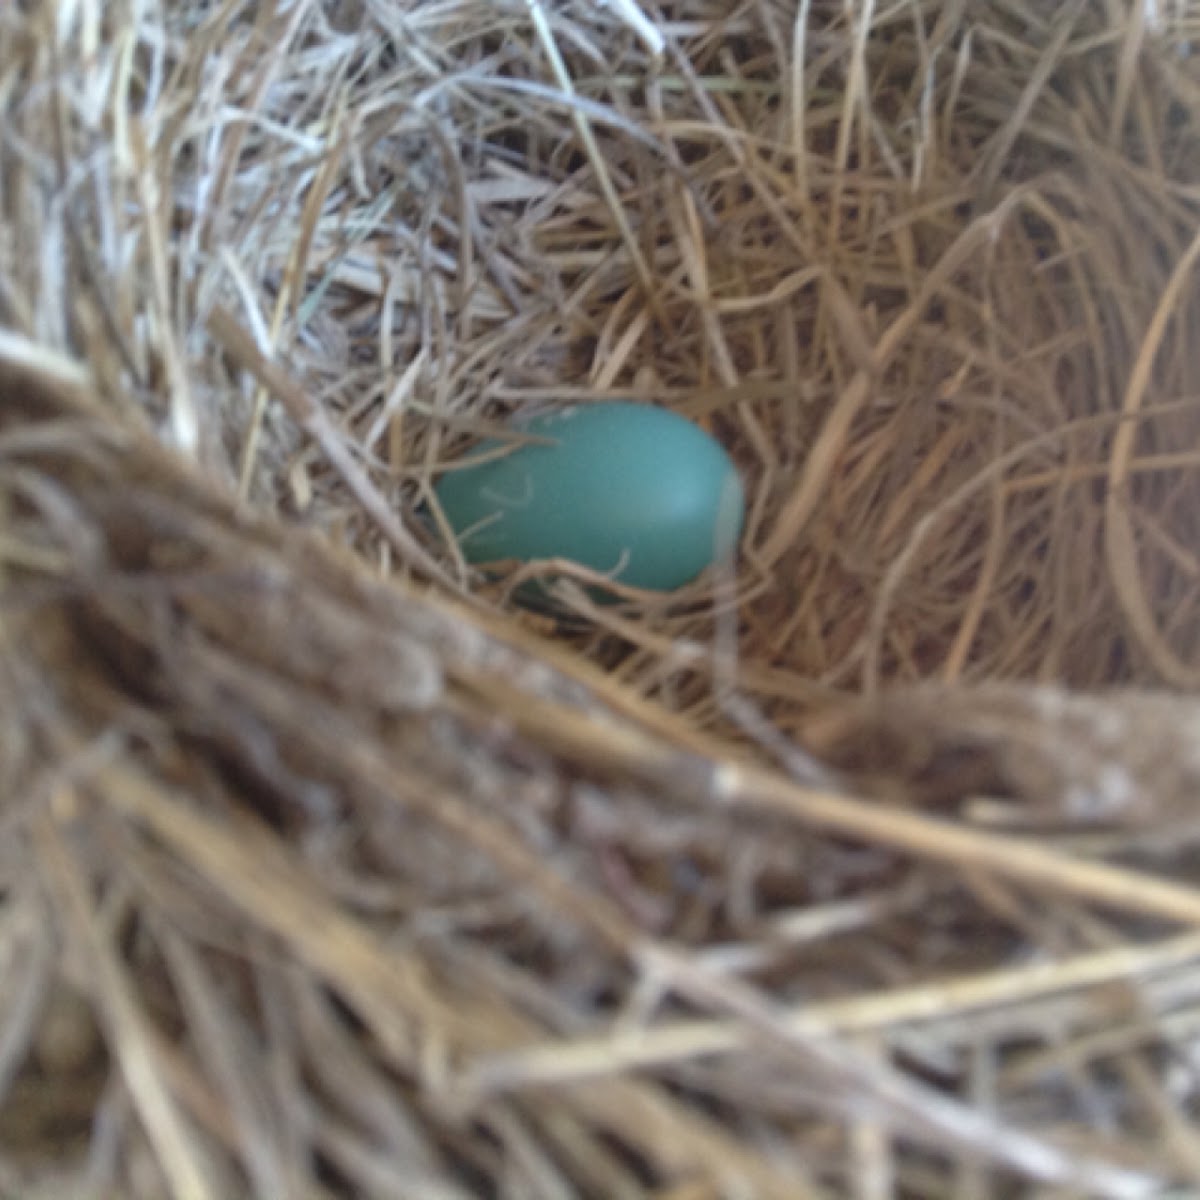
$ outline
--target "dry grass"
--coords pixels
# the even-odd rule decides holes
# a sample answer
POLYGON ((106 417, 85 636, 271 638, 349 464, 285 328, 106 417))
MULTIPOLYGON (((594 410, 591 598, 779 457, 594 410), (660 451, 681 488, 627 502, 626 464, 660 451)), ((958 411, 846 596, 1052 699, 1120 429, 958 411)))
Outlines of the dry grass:
POLYGON ((1194 799, 1200 778, 1200 358, 1200 78, 1191 49, 1200 17, 1186 1, 802 0, 320 2, 136 5, 0 5, 0 919, 0 1195, 19 1197, 439 1197, 602 1198, 1131 1196, 1199 1193, 1200 891, 1194 799), (507 602, 519 576, 483 582, 417 517, 439 468, 517 408, 618 397, 666 403, 711 427, 744 467, 751 516, 737 569, 668 597, 597 610, 568 584, 571 619, 552 624, 507 602))

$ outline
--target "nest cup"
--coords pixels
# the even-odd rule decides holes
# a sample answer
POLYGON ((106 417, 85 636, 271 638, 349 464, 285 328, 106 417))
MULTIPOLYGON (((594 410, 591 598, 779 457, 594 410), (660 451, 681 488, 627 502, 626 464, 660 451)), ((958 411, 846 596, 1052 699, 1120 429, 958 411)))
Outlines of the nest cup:
POLYGON ((0 1193, 24 1197, 886 1197, 1189 1194, 1200 1185, 1195 1084, 1197 677, 1199 79, 1186 5, 980 3, 307 3, 228 3, 195 5, 0 5, 0 791, 0 1193), (564 561, 478 573, 463 560, 435 501, 442 473, 524 413, 611 400, 668 406, 724 444, 747 486, 739 554, 681 590, 597 603, 597 577, 564 561), (552 579, 552 615, 513 603, 552 579))

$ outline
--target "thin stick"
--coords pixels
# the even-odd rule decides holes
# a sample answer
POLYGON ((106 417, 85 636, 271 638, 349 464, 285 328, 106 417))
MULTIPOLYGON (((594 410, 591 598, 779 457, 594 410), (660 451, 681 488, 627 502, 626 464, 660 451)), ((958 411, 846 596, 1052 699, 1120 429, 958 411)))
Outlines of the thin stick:
MULTIPOLYGON (((1200 956, 1200 934, 1189 932, 1142 947, 1122 946, 1051 963, 948 979, 935 983, 793 1007, 781 1017, 789 1029, 812 1036, 890 1035, 911 1027, 933 1025, 986 1010, 1031 1003, 1067 993, 1122 984, 1136 987, 1149 976, 1190 967, 1200 956)), ((744 1024, 735 1020, 666 1021, 648 1028, 619 1029, 605 1036, 557 1040, 475 1059, 459 1081, 459 1086, 484 1096, 511 1088, 568 1083, 603 1075, 658 1068, 744 1050, 750 1035, 744 1024)))
POLYGON ((1200 926, 1200 890, 1116 866, 1079 860, 1033 841, 994 834, 850 796, 802 787, 776 772, 733 760, 683 755, 631 727, 594 720, 590 715, 527 696, 514 709, 506 689, 479 677, 471 685, 503 705, 515 726, 560 752, 609 771, 626 770, 677 792, 682 798, 782 816, 804 826, 851 836, 873 845, 890 847, 964 870, 978 870, 1128 912, 1200 926))

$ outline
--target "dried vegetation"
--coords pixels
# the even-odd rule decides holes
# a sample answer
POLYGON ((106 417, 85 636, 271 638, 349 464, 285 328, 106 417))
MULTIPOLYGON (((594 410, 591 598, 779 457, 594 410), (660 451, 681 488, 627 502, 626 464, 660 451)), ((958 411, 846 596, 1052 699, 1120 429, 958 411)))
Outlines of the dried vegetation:
POLYGON ((1192 51, 1200 14, 1188 0, 742 0, 329 0, 0 4, 0 1191, 13 1197, 671 1199, 1196 1195, 1200 1188, 1200 882, 1194 804, 1200 773, 1200 293, 1200 77, 1192 51), (513 608, 514 577, 482 581, 418 515, 442 466, 516 409, 608 396, 668 404, 706 424, 738 457, 752 502, 740 561, 676 595, 597 610, 568 582, 558 623, 513 608))

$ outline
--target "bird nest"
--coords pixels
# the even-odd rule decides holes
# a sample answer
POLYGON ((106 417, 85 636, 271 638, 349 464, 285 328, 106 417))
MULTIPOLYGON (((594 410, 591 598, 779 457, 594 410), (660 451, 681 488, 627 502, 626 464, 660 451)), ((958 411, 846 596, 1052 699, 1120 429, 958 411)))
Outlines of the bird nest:
POLYGON ((585 1197, 660 1200, 1195 1194, 1200 1185, 1200 869, 1194 800, 1200 780, 1200 292, 1200 84, 1187 5, 1002 0, 877 3, 303 0, 288 5, 31 3, 0 6, 0 924, 0 1191, 15 1197, 585 1197), (609 398, 668 405, 703 425, 731 451, 748 490, 739 558, 675 593, 594 604, 583 572, 555 562, 556 612, 525 612, 512 597, 537 564, 480 577, 426 513, 441 469, 515 412, 609 398))

